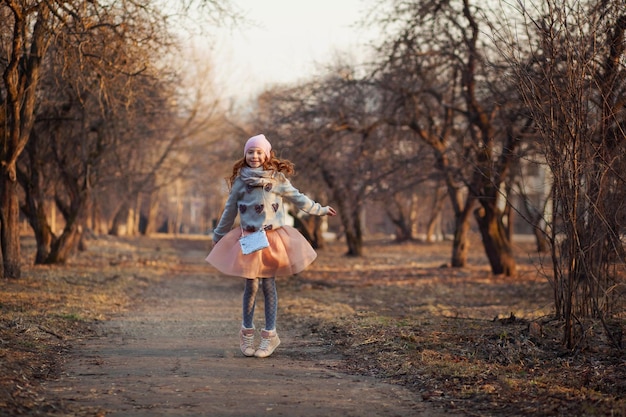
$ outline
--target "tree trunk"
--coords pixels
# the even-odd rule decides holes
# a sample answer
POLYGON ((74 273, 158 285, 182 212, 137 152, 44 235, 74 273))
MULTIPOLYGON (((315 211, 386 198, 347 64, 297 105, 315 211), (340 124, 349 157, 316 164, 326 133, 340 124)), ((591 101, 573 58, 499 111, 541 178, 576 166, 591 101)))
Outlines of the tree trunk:
POLYGON ((354 203, 353 209, 343 208, 346 207, 345 201, 336 198, 339 208, 340 206, 339 213, 344 229, 348 250, 346 254, 348 256, 358 257, 363 255, 363 234, 362 232, 360 210, 357 208, 359 203, 355 202, 354 203))
POLYGON ((2 278, 19 279, 21 275, 19 211, 18 186, 17 181, 11 179, 5 167, 2 167, 2 194, 1 221, 0 225, 2 229, 2 274, 0 274, 2 278))
POLYGON ((511 243, 508 238, 506 229, 502 221, 500 211, 494 207, 479 207, 474 212, 481 234, 486 254, 490 263, 493 274, 498 275, 515 276, 517 272, 516 263, 512 252, 511 243))
POLYGON ((426 234, 425 241, 430 243, 438 241, 438 236, 441 236, 442 232, 441 231, 440 224, 442 216, 440 211, 432 213, 427 224, 426 234))
MULTIPOLYGON (((431 212, 431 215, 427 223, 426 242, 433 242, 437 240, 435 236, 437 229, 440 225, 442 214, 443 209, 445 202, 445 198, 447 193, 446 189, 440 187, 437 191, 431 212)), ((439 231, 441 233, 440 226, 439 231)))
POLYGON ((73 223, 66 225, 66 226, 62 234, 52 245, 50 253, 44 263, 49 264, 65 264, 73 252, 78 246, 80 242, 82 233, 82 227, 75 222, 71 222, 73 223))
POLYGON ((451 266, 457 268, 461 268, 466 266, 468 253, 469 250, 468 237, 470 226, 468 212, 462 212, 460 216, 459 215, 455 216, 455 228, 452 249, 451 266))
POLYGON ((2 160, 0 175, 2 198, 0 202, 0 210, 2 230, 0 234, 3 258, 2 277, 19 279, 21 275, 18 186, 16 168, 17 161, 28 141, 34 122, 34 115, 42 62, 51 38, 47 32, 47 27, 50 10, 45 2, 31 8, 31 13, 37 13, 31 36, 27 36, 27 14, 17 3, 9 2, 9 6, 13 11, 13 22, 11 48, 3 75, 3 79, 6 95, 3 108, 6 112, 5 134, 3 139, 2 160))
POLYGON ((313 235, 314 239, 317 244, 317 249, 323 249, 326 245, 326 243, 323 234, 322 226, 327 224, 325 219, 321 217, 317 216, 312 216, 313 226, 313 235))
POLYGON ((322 218, 319 216, 312 216, 312 215, 300 217, 294 215, 291 211, 290 213, 294 219, 294 227, 299 230, 312 246, 315 249, 320 249, 324 247, 324 241, 321 228, 322 222, 322 218))
POLYGON ((130 208, 128 202, 125 200, 117 210, 113 219, 112 224, 108 232, 109 235, 116 236, 120 236, 128 234, 127 225, 129 217, 130 208))
POLYGON ((411 211, 411 205, 409 205, 408 212, 408 217, 405 212, 408 211, 402 206, 404 206, 402 197, 396 194, 385 206, 385 210, 388 217, 395 227, 395 242, 405 242, 411 240, 412 236, 412 228, 410 223, 411 211))
POLYGON ((414 240, 418 238, 419 234, 419 216, 420 212, 418 208, 419 198, 416 193, 412 193, 411 199, 409 219, 410 227, 410 238, 414 240))
POLYGON ((355 233, 351 231, 346 231, 346 241, 348 248, 348 252, 345 254, 348 256, 358 257, 363 255, 363 243, 362 238, 359 237, 359 233, 355 233))
POLYGON ((346 199, 346 195, 338 188, 334 186, 334 182, 328 172, 323 171, 323 176, 327 185, 332 191, 334 199, 337 203, 338 212, 344 231, 348 248, 346 256, 353 256, 357 257, 363 255, 363 233, 361 225, 362 203, 358 198, 348 201, 346 199))
POLYGON ((399 243, 406 242, 411 240, 411 229, 406 222, 398 222, 400 223, 396 223, 395 234, 395 241, 399 243))
POLYGON ((35 264, 43 264, 50 252, 50 250, 54 237, 53 233, 47 219, 46 214, 45 206, 39 205, 36 209, 35 217, 29 221, 33 229, 36 240, 37 249, 35 259, 35 264))
POLYGON ((312 218, 317 218, 317 216, 308 216, 308 218, 302 217, 297 216, 297 213, 293 210, 289 210, 289 215, 291 215, 294 220, 294 226, 304 237, 311 245, 314 249, 318 249, 318 242, 316 241, 314 233, 313 234, 314 225, 312 225, 312 218))
POLYGON ((398 210, 398 215, 396 216, 387 208, 387 215, 395 227, 395 242, 405 242, 411 240, 411 228, 407 222, 406 218, 403 214, 402 209, 398 210))
MULTIPOLYGON (((5 279, 4 268, 4 260, 3 251, 1 245, 0 245, 0 280, 1 280, 5 279)), ((0 234, 2 233, 2 229, 3 229, 2 225, 4 221, 3 218, 5 216, 3 216, 0 211, 0 234)), ((4 241, 3 237, 1 241, 0 239, 0 244, 4 241)))
POLYGON ((159 209, 159 190, 150 193, 149 200, 149 207, 148 212, 145 229, 145 235, 150 235, 157 232, 157 220, 159 209))
POLYGON ((132 223, 132 228, 130 228, 130 236, 137 236, 140 234, 141 212, 141 206, 142 198, 140 192, 135 195, 132 211, 132 216, 130 220, 132 223))
POLYGON ((17 177, 24 193, 24 203, 21 208, 22 212, 26 217, 33 231, 36 241, 36 252, 34 264, 42 264, 48 256, 50 252, 50 248, 54 238, 53 230, 48 220, 47 211, 49 203, 46 199, 44 188, 41 178, 42 166, 40 158, 36 151, 38 138, 34 135, 27 146, 27 153, 30 159, 30 169, 27 171, 17 170, 17 177))
POLYGON ((92 224, 92 229, 95 235, 103 235, 108 233, 108 229, 107 225, 108 221, 105 218, 102 213, 102 209, 98 201, 94 200, 91 212, 92 224))
POLYGON ((65 225, 63 232, 52 244, 50 253, 44 263, 49 264, 64 264, 78 247, 81 241, 85 220, 91 209, 90 191, 84 189, 76 198, 68 209, 63 210, 64 213, 65 225))
MULTIPOLYGON (((505 209, 502 218, 506 220, 506 224, 504 224, 505 231, 508 242, 512 242, 514 237, 514 224, 515 210, 513 210, 512 206, 507 198, 505 205, 505 209)), ((506 196, 511 195, 511 194, 508 190, 506 196)))
POLYGON ((537 252, 540 253, 547 253, 550 249, 549 241, 548 240, 545 234, 545 232, 537 227, 533 227, 533 233, 535 237, 537 252))

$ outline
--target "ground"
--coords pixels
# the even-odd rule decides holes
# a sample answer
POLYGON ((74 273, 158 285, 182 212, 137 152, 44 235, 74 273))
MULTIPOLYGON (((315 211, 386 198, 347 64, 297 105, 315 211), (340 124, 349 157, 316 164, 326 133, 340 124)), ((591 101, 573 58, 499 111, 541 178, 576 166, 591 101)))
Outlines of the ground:
MULTIPOLYGON (((552 290, 542 267, 547 261, 532 251, 532 243, 518 243, 516 250, 520 274, 515 278, 491 276, 479 244, 473 244, 468 268, 448 268, 450 242, 397 244, 371 240, 366 243, 366 256, 359 258, 344 257, 339 242, 319 251, 318 260, 299 276, 279 279, 279 326, 287 338, 269 362, 252 362, 257 366, 280 366, 283 377, 313 363, 309 373, 321 393, 334 399, 327 380, 331 377, 372 391, 370 409, 394 397, 398 409, 392 415, 437 415, 441 412, 454 412, 460 415, 519 416, 626 416, 626 357, 624 349, 609 342, 598 323, 583 323, 585 336, 572 352, 562 347, 560 323, 552 317, 552 290)), ((213 357, 211 363, 229 366, 240 363, 236 348, 212 352, 200 346, 204 332, 217 334, 237 320, 233 313, 215 328, 193 321, 195 333, 163 339, 181 326, 167 327, 168 319, 182 313, 187 322, 198 310, 174 300, 182 297, 204 313, 213 309, 211 302, 228 302, 239 291, 221 286, 226 280, 201 261, 201 254, 208 250, 208 240, 162 237, 157 239, 100 237, 94 240, 66 266, 31 266, 33 239, 24 237, 24 278, 0 283, 0 410, 7 415, 106 415, 107 402, 117 393, 104 392, 100 386, 71 392, 71 402, 63 385, 77 374, 96 384, 107 378, 89 378, 87 367, 103 367, 92 351, 105 344, 111 355, 122 355, 114 346, 134 347, 138 330, 148 334, 139 344, 157 340, 177 350, 178 362, 162 375, 149 374, 140 382, 152 385, 147 390, 163 396, 186 363, 198 362, 198 351, 213 357), (173 284, 171 277, 184 277, 185 287, 173 284), (184 339, 190 348, 170 345, 184 339), (218 287, 229 293, 205 292, 218 287), (215 278, 207 283, 205 275, 215 278)), ((119 407, 150 410, 150 403, 138 406, 140 392, 128 389, 119 407)), ((201 375, 186 374, 187 380, 208 383, 201 375)), ((229 328, 218 341, 230 347, 229 328)), ((310 403, 310 415, 315 415, 315 407, 330 406, 310 403)), ((278 411, 278 406, 266 406, 266 411, 278 411)), ((221 397, 237 394, 225 389, 221 397)), ((281 406, 292 406, 287 397, 281 406)), ((613 323, 623 330, 623 321, 613 323)), ((120 361, 122 369, 131 365, 120 361)))

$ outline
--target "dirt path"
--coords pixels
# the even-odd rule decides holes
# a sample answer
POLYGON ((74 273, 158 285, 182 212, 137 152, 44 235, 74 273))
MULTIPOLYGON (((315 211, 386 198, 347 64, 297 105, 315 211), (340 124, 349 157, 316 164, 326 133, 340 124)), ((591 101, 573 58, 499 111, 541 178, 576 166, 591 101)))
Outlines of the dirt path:
MULTIPOLYGON (((66 364, 60 379, 46 383, 47 396, 57 398, 94 415, 119 416, 168 416, 187 415, 226 416, 438 416, 444 414, 402 387, 383 383, 375 378, 348 375, 337 371, 340 358, 318 340, 289 332, 289 323, 279 322, 279 330, 283 343, 269 359, 243 358, 238 349, 237 331, 240 321, 241 281, 210 275, 210 269, 202 262, 203 254, 199 251, 187 251, 185 272, 161 280, 160 284, 151 286, 131 310, 100 325, 98 329, 99 336, 85 341, 66 364)), ((262 327, 262 295, 257 304, 257 328, 262 327)))

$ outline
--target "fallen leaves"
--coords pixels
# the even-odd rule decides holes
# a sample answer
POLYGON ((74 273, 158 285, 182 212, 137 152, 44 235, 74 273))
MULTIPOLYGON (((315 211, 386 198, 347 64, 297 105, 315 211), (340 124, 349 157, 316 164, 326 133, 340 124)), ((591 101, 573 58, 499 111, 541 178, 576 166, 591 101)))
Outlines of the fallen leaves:
MULTIPOLYGON (((473 245, 467 269, 439 267, 448 261, 449 243, 395 245, 383 242, 369 242, 363 259, 342 257, 340 248, 331 246, 319 252, 318 260, 299 276, 279 279, 281 324, 317 334, 344 359, 333 363, 344 371, 375 376, 411 388, 417 397, 448 409, 459 409, 470 415, 510 416, 585 415, 626 415, 626 357, 624 351, 614 348, 610 338, 595 337, 572 353, 561 348, 561 324, 552 318, 552 291, 546 278, 533 262, 533 252, 520 246, 520 274, 512 279, 491 276, 479 245, 473 245)), ((98 415, 98 410, 79 408, 41 396, 40 382, 57 375, 72 344, 93 334, 90 324, 126 310, 145 287, 182 268, 204 274, 204 265, 180 265, 180 248, 174 240, 100 238, 89 242, 89 249, 63 267, 24 265, 23 279, 0 283, 0 409, 12 415, 98 415)), ((584 323, 588 335, 601 335, 605 326, 600 323, 584 323)), ((614 335, 621 335, 624 319, 609 322, 614 335)), ((25 260, 33 252, 32 240, 25 240, 25 260)))
POLYGON ((543 272, 533 262, 532 247, 519 246, 520 272, 516 278, 493 277, 481 258, 480 247, 474 246, 468 268, 439 268, 449 250, 449 242, 428 245, 371 243, 366 246, 369 256, 363 259, 344 258, 331 248, 320 252, 317 263, 297 277, 280 281, 281 300, 289 306, 283 310, 294 322, 305 323, 345 357, 344 371, 376 376, 411 388, 425 401, 435 402, 444 408, 461 409, 471 415, 509 416, 514 415, 542 416, 553 415, 626 415, 626 353, 597 338, 590 339, 583 349, 573 352, 564 350, 560 342, 562 325, 552 318, 552 290, 543 272), (287 301, 296 296, 303 310, 287 301), (355 314, 346 314, 351 308, 355 314))

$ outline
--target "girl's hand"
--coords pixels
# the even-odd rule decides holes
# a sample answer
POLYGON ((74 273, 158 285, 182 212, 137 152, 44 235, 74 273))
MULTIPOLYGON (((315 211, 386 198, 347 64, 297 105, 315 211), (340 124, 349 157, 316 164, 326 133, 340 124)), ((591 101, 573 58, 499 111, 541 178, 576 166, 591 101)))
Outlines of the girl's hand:
POLYGON ((330 216, 335 216, 337 214, 336 210, 332 207, 331 206, 327 206, 328 210, 327 215, 330 216))

